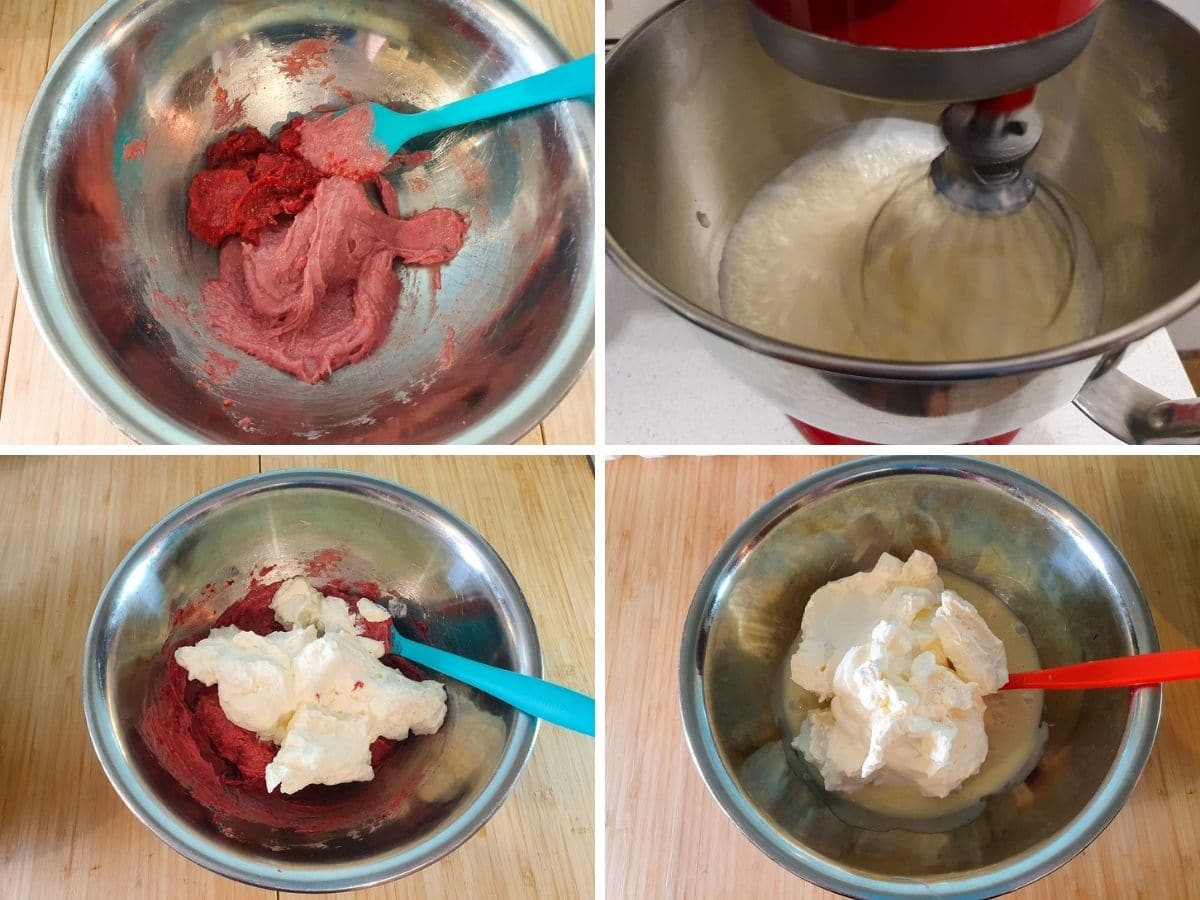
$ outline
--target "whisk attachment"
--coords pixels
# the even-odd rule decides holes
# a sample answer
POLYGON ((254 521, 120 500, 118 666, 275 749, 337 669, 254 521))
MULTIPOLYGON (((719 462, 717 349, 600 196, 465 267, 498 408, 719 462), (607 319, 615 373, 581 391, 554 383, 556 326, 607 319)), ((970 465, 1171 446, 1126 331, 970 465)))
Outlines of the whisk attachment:
POLYGON ((1076 229, 1067 207, 1052 188, 1026 167, 1042 135, 1042 120, 1030 105, 1017 110, 993 109, 987 103, 950 105, 941 118, 947 146, 933 162, 906 173, 887 202, 880 209, 867 234, 863 256, 861 335, 866 344, 885 347, 889 358, 910 360, 977 359, 1027 352, 1063 313, 1076 283, 1076 229))
POLYGON ((1012 113, 992 113, 975 104, 959 103, 949 107, 942 116, 942 130, 948 146, 931 164, 929 174, 938 191, 949 203, 964 210, 984 214, 1013 214, 1032 201, 1037 187, 1034 176, 1026 171, 1025 164, 1040 142, 1043 121, 1031 105, 1012 113))

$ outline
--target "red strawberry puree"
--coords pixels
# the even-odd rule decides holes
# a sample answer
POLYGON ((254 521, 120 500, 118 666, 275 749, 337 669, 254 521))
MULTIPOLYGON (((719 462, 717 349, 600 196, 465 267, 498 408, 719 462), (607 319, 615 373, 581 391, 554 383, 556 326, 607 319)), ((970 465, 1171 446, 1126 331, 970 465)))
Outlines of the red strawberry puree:
MULTIPOLYGON (((371 746, 372 765, 376 770, 376 781, 353 785, 311 786, 291 795, 266 792, 265 769, 279 748, 274 743, 259 740, 256 734, 229 722, 220 706, 216 686, 207 687, 189 679, 187 672, 173 659, 176 649, 201 641, 206 632, 164 646, 165 672, 152 691, 138 727, 151 753, 190 796, 213 813, 214 822, 225 831, 233 823, 252 823, 306 833, 355 829, 386 819, 407 801, 409 784, 399 791, 380 789, 381 766, 393 758, 402 758, 407 743, 378 738, 371 746)), ((227 609, 211 627, 233 626, 262 635, 282 629, 269 605, 282 581, 264 585, 254 581, 245 597, 227 609)), ((318 588, 324 595, 341 597, 354 614, 357 598, 379 599, 380 591, 375 584, 335 581, 318 588)), ((381 661, 415 680, 425 680, 425 673, 398 657, 386 654, 381 661)), ((387 643, 389 622, 360 622, 366 636, 387 643)), ((187 615, 177 615, 177 621, 187 621, 187 615)))
MULTIPOLYGON (((353 163, 317 170, 300 152, 302 140, 309 143, 311 127, 313 146, 326 147, 331 119, 327 116, 311 123, 298 116, 287 122, 274 142, 252 127, 231 133, 206 150, 206 168, 194 177, 189 188, 188 228, 196 238, 221 248, 218 278, 201 288, 210 326, 223 341, 309 383, 317 383, 337 369, 366 357, 384 341, 397 308, 400 285, 392 265, 396 258, 409 265, 437 265, 452 260, 461 249, 469 223, 455 210, 436 208, 406 219, 400 218, 394 190, 379 174, 391 160, 379 154, 354 156, 353 163), (371 204, 361 181, 375 179, 384 211, 371 204)), ((339 117, 339 131, 367 128, 357 111, 339 117)))
POLYGON ((331 113, 306 123, 300 132, 296 152, 309 163, 328 175, 340 175, 361 181, 374 177, 389 163, 390 154, 371 140, 373 120, 370 109, 366 106, 357 106, 344 113, 331 113))

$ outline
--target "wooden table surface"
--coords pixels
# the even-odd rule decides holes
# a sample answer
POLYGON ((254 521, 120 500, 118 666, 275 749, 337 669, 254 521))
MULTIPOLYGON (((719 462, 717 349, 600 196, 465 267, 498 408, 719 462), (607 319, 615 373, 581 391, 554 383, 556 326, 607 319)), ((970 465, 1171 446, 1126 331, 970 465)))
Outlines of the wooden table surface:
MULTIPOLYGON (((271 898, 276 893, 247 887, 204 870, 168 848, 127 810, 101 770, 87 736, 80 698, 80 671, 84 638, 100 591, 125 553, 161 516, 203 490, 262 469, 315 465, 358 470, 392 479, 436 499, 467 521, 493 545, 523 588, 539 631, 547 677, 593 694, 594 482, 586 457, 277 457, 0 457, 0 542, 5 558, 0 584, 0 896, 18 898, 271 898)), ((398 900, 436 897, 591 898, 594 878, 593 740, 552 727, 542 727, 526 772, 493 819, 457 851, 417 874, 368 891, 341 896, 398 900)))
MULTIPOLYGON (((748 515, 783 488, 836 461, 828 457, 692 458, 642 459, 627 457, 608 463, 606 653, 607 887, 610 900, 633 898, 811 898, 835 896, 790 875, 754 848, 725 816, 702 783, 684 742, 677 698, 677 663, 682 623, 696 585, 722 543, 748 515)), ((1000 457, 995 460, 1030 475, 1063 494, 1094 519, 1124 553, 1151 605, 1163 650, 1200 647, 1200 461, 1195 457, 1077 457, 1000 457)), ((1085 852, 1052 875, 1015 894, 1025 900, 1112 897, 1163 900, 1200 896, 1200 809, 1195 802, 1200 773, 1200 681, 1167 685, 1160 731, 1148 767, 1120 815, 1085 852)))
MULTIPOLYGON (((47 68, 76 30, 101 5, 103 0, 0 0, 0 444, 97 444, 126 445, 131 443, 76 389, 39 336, 20 293, 13 262, 8 211, 16 147, 25 117, 47 68)), ((577 384, 552 413, 520 442, 531 444, 592 444, 594 439, 594 368, 591 362, 577 384)), ((593 0, 525 0, 525 5, 540 17, 575 56, 595 51, 593 0)))

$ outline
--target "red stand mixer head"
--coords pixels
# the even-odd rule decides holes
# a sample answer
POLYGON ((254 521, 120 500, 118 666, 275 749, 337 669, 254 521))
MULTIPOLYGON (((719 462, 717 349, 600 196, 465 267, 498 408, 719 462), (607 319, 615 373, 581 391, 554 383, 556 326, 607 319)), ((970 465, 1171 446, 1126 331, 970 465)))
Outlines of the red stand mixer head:
POLYGON ((1095 27, 1101 0, 749 0, 752 26, 760 43, 778 63, 808 80, 849 93, 880 99, 953 102, 997 97, 1030 88, 1064 68, 1084 49, 1095 27))
MULTIPOLYGON (((879 347, 901 334, 911 347, 939 343, 987 354, 1011 319, 1022 318, 1049 328, 1076 295, 1079 237, 1066 203, 1026 165, 1042 136, 1042 121, 1031 105, 1038 83, 1062 70, 1082 52, 1095 29, 1101 0, 749 0, 750 20, 757 39, 776 62, 809 81, 844 92, 889 101, 936 101, 949 104, 940 119, 946 146, 921 175, 906 177, 873 219, 863 248, 860 335, 879 347), (1016 296, 1041 300, 1016 317, 1008 298, 1016 296), (984 323, 970 332, 957 323, 984 323)), ((847 439, 796 423, 809 440, 820 443, 847 439)), ((1015 434, 1010 433, 987 442, 1008 442, 1015 434)))

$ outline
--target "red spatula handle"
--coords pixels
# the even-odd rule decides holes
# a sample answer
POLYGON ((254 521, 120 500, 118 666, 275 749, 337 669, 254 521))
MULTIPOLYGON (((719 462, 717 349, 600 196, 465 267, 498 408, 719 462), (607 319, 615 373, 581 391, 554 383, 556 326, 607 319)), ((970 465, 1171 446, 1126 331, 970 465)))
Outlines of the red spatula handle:
POLYGON ((1200 649, 1151 653, 1094 661, 1042 670, 1011 674, 1008 683, 1001 689, 1075 689, 1141 686, 1200 677, 1200 649))

